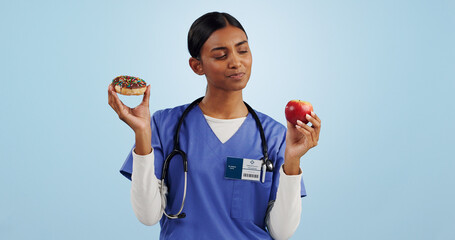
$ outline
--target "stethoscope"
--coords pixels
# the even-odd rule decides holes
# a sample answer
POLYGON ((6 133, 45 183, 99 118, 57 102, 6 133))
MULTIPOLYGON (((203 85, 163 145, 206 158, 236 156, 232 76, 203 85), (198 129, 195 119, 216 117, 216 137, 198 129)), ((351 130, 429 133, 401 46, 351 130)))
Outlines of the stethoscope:
MULTIPOLYGON (((183 218, 187 215, 182 212, 186 196, 187 184, 187 179, 188 165, 187 156, 185 152, 180 149, 179 141, 179 137, 180 129, 185 117, 193 107, 202 101, 203 97, 200 97, 191 103, 184 111, 178 122, 178 123, 174 138, 174 146, 173 151, 169 154, 165 160, 162 171, 161 180, 161 193, 165 192, 164 191, 164 183, 168 168, 171 160, 174 156, 179 155, 181 156, 183 161, 184 179, 184 190, 183 197, 180 209, 177 214, 168 214, 164 209, 164 214, 170 219, 176 219, 183 218)), ((248 110, 252 115, 260 132, 260 136, 262 141, 262 149, 263 155, 262 162, 263 160, 262 166, 266 171, 271 172, 275 169, 272 162, 268 157, 268 149, 266 140, 262 125, 257 115, 253 109, 245 102, 244 103, 248 110)))

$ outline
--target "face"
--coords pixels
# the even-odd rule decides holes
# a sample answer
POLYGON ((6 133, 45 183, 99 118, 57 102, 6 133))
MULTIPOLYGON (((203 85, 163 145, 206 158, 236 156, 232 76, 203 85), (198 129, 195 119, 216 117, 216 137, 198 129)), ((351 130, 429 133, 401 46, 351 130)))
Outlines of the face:
POLYGON ((200 65, 201 73, 206 75, 209 91, 239 91, 245 88, 251 74, 252 56, 249 47, 246 35, 241 29, 229 25, 226 27, 218 30, 212 33, 212 34, 203 45, 200 54, 200 65))

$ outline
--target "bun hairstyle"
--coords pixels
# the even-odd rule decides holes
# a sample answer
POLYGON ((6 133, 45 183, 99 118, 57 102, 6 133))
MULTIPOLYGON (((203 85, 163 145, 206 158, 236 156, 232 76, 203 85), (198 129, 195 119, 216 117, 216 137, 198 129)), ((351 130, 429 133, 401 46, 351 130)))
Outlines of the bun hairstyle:
POLYGON ((192 24, 188 33, 188 49, 191 56, 197 59, 200 59, 200 52, 203 45, 213 32, 219 29, 226 27, 227 25, 231 25, 240 29, 246 33, 240 22, 228 13, 218 12, 211 12, 205 14, 194 21, 194 23, 192 24))

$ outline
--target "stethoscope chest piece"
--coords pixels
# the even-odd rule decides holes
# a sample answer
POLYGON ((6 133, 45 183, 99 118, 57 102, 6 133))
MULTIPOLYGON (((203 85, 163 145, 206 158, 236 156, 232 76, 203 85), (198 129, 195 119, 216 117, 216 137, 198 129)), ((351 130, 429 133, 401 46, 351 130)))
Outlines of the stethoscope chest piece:
POLYGON ((270 159, 267 158, 265 161, 266 171, 271 172, 273 172, 274 168, 273 163, 270 159))

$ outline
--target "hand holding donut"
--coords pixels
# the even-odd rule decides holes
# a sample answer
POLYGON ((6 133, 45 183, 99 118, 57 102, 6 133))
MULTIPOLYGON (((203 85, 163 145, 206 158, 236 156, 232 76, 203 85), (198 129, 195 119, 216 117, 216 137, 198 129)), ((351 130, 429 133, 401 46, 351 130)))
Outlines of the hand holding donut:
POLYGON ((114 79, 113 83, 109 85, 108 90, 108 103, 118 115, 120 119, 133 129, 134 132, 144 131, 145 130, 150 131, 150 113, 149 106, 150 90, 150 86, 146 86, 144 81, 141 78, 142 82, 140 84, 141 91, 144 95, 142 101, 139 105, 134 108, 131 108, 125 105, 119 98, 117 94, 116 89, 121 93, 127 95, 138 95, 139 84, 134 85, 134 79, 130 78, 130 82, 122 80, 128 80, 128 78, 121 78, 124 76, 121 76, 114 79))

